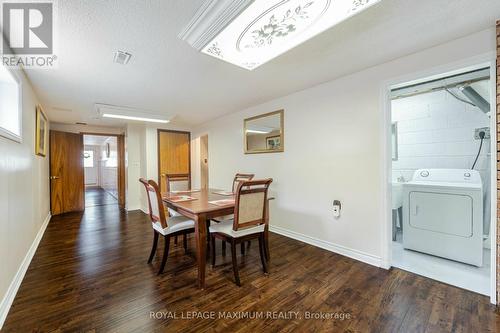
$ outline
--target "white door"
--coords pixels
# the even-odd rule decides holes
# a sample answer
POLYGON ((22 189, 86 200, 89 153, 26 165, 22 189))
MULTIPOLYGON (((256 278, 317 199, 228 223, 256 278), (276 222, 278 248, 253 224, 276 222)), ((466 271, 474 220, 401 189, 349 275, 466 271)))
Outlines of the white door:
POLYGON ((98 158, 96 149, 93 147, 85 146, 84 151, 84 169, 85 185, 89 186, 98 185, 98 158))

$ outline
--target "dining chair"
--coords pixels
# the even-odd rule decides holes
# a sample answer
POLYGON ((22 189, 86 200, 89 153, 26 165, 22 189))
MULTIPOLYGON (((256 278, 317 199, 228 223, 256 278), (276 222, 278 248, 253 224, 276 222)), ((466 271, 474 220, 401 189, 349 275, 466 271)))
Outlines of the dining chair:
POLYGON ((165 240, 165 246, 161 265, 158 274, 162 274, 168 257, 171 237, 176 237, 180 235, 184 236, 183 240, 184 249, 187 253, 187 234, 195 232, 195 222, 183 216, 165 216, 165 210, 160 190, 156 182, 152 180, 147 181, 143 178, 138 179, 145 187, 147 195, 149 208, 149 214, 152 224, 154 235, 152 249, 147 263, 151 263, 156 253, 158 239, 161 234, 165 240))
POLYGON ((236 174, 233 180, 232 188, 232 192, 235 194, 239 183, 243 181, 248 181, 252 180, 255 176, 254 174, 250 174, 236 173, 236 174))
MULTIPOLYGON (((190 173, 184 174, 162 174, 165 178, 166 184, 166 188, 167 192, 176 191, 187 191, 191 190, 191 182, 190 173)), ((169 211, 170 216, 180 216, 182 215, 172 209, 168 208, 168 213, 169 211)), ((176 246, 178 242, 177 235, 174 239, 174 243, 176 246)))
MULTIPOLYGON (((249 181, 253 179, 255 175, 254 174, 236 173, 236 174, 233 180, 232 187, 232 192, 235 193, 240 182, 245 181, 249 181)), ((213 221, 218 223, 225 220, 229 220, 234 218, 234 214, 231 214, 213 219, 213 221)), ((226 249, 226 244, 227 243, 223 242, 222 247, 223 254, 225 255, 226 249)), ((245 252, 245 245, 243 242, 241 245, 241 253, 244 254, 245 252)), ((251 243, 249 240, 248 245, 249 247, 251 243)))
POLYGON ((267 231, 268 217, 268 207, 267 200, 269 187, 273 179, 263 179, 240 182, 236 190, 234 219, 221 222, 210 227, 209 229, 211 240, 212 267, 215 267, 216 257, 215 245, 217 239, 223 240, 223 244, 227 242, 231 244, 232 262, 236 285, 241 286, 236 255, 236 245, 254 239, 258 239, 259 243, 259 251, 264 273, 268 273, 267 260, 266 251, 270 250, 266 248, 265 237, 267 231))

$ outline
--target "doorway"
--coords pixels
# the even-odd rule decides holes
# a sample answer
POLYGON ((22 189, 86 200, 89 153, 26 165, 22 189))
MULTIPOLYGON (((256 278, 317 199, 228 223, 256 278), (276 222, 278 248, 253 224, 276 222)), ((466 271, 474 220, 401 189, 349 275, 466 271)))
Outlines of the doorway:
POLYGON ((85 207, 89 207, 110 204, 118 204, 122 210, 125 206, 125 140, 123 135, 87 133, 74 133, 51 130, 49 146, 50 152, 50 189, 51 215, 57 215, 70 212, 79 212, 84 211, 85 207))
POLYGON ((84 168, 85 190, 85 207, 89 207, 109 205, 118 205, 118 139, 116 136, 94 135, 83 135, 84 145, 84 168))
POLYGON ((166 180, 168 174, 186 174, 191 176, 190 137, 191 136, 190 132, 167 130, 158 129, 158 177, 160 184, 159 184, 161 193, 165 193, 167 188, 166 180))
POLYGON ((496 155, 490 152, 496 152, 495 69, 491 62, 459 69, 438 72, 419 79, 387 85, 384 129, 386 150, 384 186, 386 205, 388 260, 389 265, 488 296, 493 304, 496 300, 495 280, 496 236, 495 228, 496 216, 496 155))

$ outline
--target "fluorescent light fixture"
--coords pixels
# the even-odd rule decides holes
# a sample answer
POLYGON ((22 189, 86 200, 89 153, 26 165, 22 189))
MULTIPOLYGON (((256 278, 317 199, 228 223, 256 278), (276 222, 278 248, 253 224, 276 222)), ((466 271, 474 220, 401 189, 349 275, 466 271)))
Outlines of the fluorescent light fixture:
POLYGON ((169 123, 172 117, 161 115, 151 112, 145 112, 139 109, 118 106, 98 103, 95 107, 99 115, 104 118, 121 119, 126 120, 146 122, 163 123, 169 123))
POLYGON ((249 133, 263 134, 267 134, 271 133, 271 131, 257 130, 251 129, 247 129, 246 132, 249 133))
POLYGON ((165 120, 148 118, 132 116, 127 116, 123 115, 111 114, 106 113, 102 114, 102 117, 107 118, 111 118, 128 120, 141 121, 147 122, 164 123, 168 123, 171 121, 169 120, 165 120))
POLYGON ((354 15, 381 1, 381 0, 255 0, 244 8, 239 15, 235 18, 207 44, 200 50, 204 53, 249 70, 254 69, 354 15))

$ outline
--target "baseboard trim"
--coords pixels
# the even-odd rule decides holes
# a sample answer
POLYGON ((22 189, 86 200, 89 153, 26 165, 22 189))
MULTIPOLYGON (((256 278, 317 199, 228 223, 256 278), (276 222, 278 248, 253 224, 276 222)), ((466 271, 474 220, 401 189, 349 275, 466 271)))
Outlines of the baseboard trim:
POLYGON ((322 240, 277 226, 270 225, 269 228, 270 231, 281 235, 287 237, 312 245, 347 257, 372 265, 378 267, 382 267, 382 258, 360 251, 336 244, 322 240))
POLYGON ((45 219, 32 244, 21 264, 5 295, 0 304, 0 330, 1 330, 6 319, 11 306, 14 300, 20 286, 32 260, 45 231, 51 218, 50 212, 45 219))

